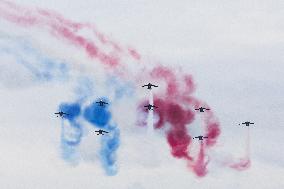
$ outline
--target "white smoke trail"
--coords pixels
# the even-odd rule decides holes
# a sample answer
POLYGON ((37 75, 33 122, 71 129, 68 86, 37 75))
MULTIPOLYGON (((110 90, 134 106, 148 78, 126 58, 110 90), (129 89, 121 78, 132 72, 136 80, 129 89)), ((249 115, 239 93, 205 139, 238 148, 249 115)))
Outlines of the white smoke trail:
MULTIPOLYGON (((153 113, 154 109, 153 111, 149 110, 148 112, 147 123, 147 132, 148 136, 151 136, 149 137, 153 136, 154 132, 154 115, 153 113)), ((154 101, 153 98, 153 94, 152 90, 148 90, 150 91, 149 94, 149 103, 150 105, 154 105, 153 102, 154 101)))

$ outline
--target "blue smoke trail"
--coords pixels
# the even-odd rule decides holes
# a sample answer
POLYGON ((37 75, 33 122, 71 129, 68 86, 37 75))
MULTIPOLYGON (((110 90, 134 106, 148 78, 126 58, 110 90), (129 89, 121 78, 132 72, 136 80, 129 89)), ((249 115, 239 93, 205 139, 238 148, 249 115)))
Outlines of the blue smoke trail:
POLYGON ((97 101, 102 100, 106 102, 108 102, 109 101, 105 98, 100 98, 102 99, 98 99, 93 103, 87 107, 85 109, 84 114, 84 118, 89 122, 95 126, 99 127, 100 128, 104 128, 106 127, 108 122, 109 122, 111 118, 111 114, 108 110, 108 108, 109 104, 108 104, 104 106, 98 106, 97 101))
POLYGON ((49 81, 53 79, 61 80, 62 78, 66 78, 67 74, 69 70, 65 62, 59 60, 55 60, 45 55, 39 50, 35 49, 29 41, 25 39, 18 37, 11 37, 6 35, 0 34, 0 56, 3 55, 7 56, 11 58, 18 64, 22 66, 32 74, 34 81, 40 82, 45 81, 49 81))
POLYGON ((61 111, 68 114, 63 117, 67 119, 71 122, 73 122, 75 118, 79 116, 81 112, 81 107, 79 103, 61 103, 59 107, 59 111, 61 111))
POLYGON ((105 129, 109 132, 108 134, 101 137, 101 144, 100 157, 104 170, 105 168, 106 174, 111 176, 116 174, 118 169, 117 170, 116 159, 116 152, 119 146, 120 140, 120 134, 119 130, 117 126, 111 125, 109 123, 112 117, 112 116, 108 109, 109 104, 105 106, 97 106, 99 105, 95 102, 101 100, 108 102, 107 98, 103 97, 103 98, 98 99, 94 102, 85 108, 84 112, 83 114, 85 119, 93 125, 93 126, 105 129))
POLYGON ((74 164, 79 162, 78 161, 77 146, 80 144, 82 135, 82 129, 81 125, 75 122, 72 122, 67 125, 66 126, 62 120, 61 142, 62 158, 66 161, 74 164))
MULTIPOLYGON (((64 61, 53 59, 42 53, 40 49, 35 48, 29 40, 19 37, 13 37, 6 35, 0 33, 0 56, 8 57, 11 61, 11 66, 14 70, 18 68, 14 65, 18 65, 26 69, 28 74, 32 76, 32 81, 39 82, 43 82, 55 80, 57 81, 67 78, 68 76, 69 69, 67 65, 64 61)), ((116 125, 110 125, 112 115, 108 108, 109 104, 104 107, 100 107, 95 102, 83 110, 83 117, 94 126, 109 131, 109 133, 101 137, 100 159, 107 175, 114 175, 117 173, 116 152, 120 143, 120 131, 116 125)), ((62 158, 66 161, 72 163, 78 163, 80 155, 78 154, 77 149, 81 142, 83 134, 83 129, 81 124, 78 120, 79 116, 81 116, 81 104, 79 103, 63 103, 59 105, 59 110, 69 114, 62 119, 61 128, 62 128, 61 135, 61 142, 62 158)), ((132 94, 131 87, 117 78, 113 77, 109 77, 108 84, 110 89, 115 91, 115 99, 121 98, 125 95, 132 94)), ((86 78, 82 78, 83 87, 79 88, 77 92, 81 94, 79 102, 81 102, 93 94, 93 83, 86 78)), ((107 98, 101 98, 96 100, 97 101, 102 100, 108 102, 107 98)))
POLYGON ((76 118, 80 115, 81 111, 81 109, 80 104, 76 103, 63 103, 59 106, 59 110, 64 112, 68 114, 69 115, 65 115, 64 119, 68 120, 68 124, 64 124, 66 120, 62 120, 61 143, 62 155, 63 159, 72 163, 77 163, 78 157, 76 151, 76 147, 80 144, 82 136, 82 126, 78 123, 76 122, 76 118))
POLYGON ((100 155, 103 166, 107 174, 111 176, 117 174, 118 168, 116 162, 116 152, 119 146, 120 142, 120 134, 119 129, 115 126, 107 126, 107 128, 110 133, 109 135, 105 135, 101 140, 101 146, 100 155))

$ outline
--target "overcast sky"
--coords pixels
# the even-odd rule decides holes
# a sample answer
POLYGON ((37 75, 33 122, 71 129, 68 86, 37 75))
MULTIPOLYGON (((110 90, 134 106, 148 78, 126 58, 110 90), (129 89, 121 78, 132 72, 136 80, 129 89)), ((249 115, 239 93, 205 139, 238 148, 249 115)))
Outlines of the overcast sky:
MULTIPOLYGON (((49 125, 59 123, 55 118, 51 120, 42 114, 33 120, 33 116, 39 112, 47 114, 53 111, 59 101, 70 99, 72 95, 61 93, 65 91, 71 91, 72 84, 62 87, 57 84, 17 90, 13 90, 2 87, 0 91, 0 107, 2 126, 0 136, 0 188, 14 189, 19 188, 97 188, 138 189, 175 188, 179 189, 194 188, 205 189, 209 188, 264 189, 277 189, 284 188, 284 154, 283 150, 284 102, 284 0, 243 0, 237 1, 215 0, 182 0, 178 1, 146 0, 89 0, 79 1, 57 0, 14 0, 19 5, 44 8, 57 11, 65 17, 74 21, 94 23, 99 30, 109 36, 118 43, 136 48, 147 59, 171 66, 179 66, 192 75, 197 86, 195 96, 207 102, 214 111, 221 124, 222 133, 215 152, 212 148, 213 159, 217 161, 234 153, 234 150, 239 149, 244 141, 244 132, 238 127, 238 123, 249 120, 256 123, 250 128, 251 140, 251 166, 248 170, 241 172, 220 166, 216 163, 209 167, 210 173, 204 178, 197 178, 185 168, 184 164, 170 156, 168 148, 164 141, 158 139, 152 144, 145 139, 134 136, 125 136, 132 143, 123 147, 120 152, 122 168, 121 173, 113 177, 105 176, 100 170, 100 166, 84 163, 72 168, 66 166, 58 156, 58 140, 60 129, 49 125), (156 152, 157 160, 154 167, 149 166, 150 157, 140 158, 151 152, 151 145, 162 145, 160 152, 156 152), (26 120, 31 126, 25 129, 18 127, 26 120), (139 147, 139 140, 143 140, 147 146, 139 147), (44 126, 38 127, 39 122, 44 126)), ((1 19, 0 22, 0 32, 17 33, 12 27, 4 28, 5 24, 1 19)), ((6 65, 2 64, 2 68, 11 69, 6 65)))

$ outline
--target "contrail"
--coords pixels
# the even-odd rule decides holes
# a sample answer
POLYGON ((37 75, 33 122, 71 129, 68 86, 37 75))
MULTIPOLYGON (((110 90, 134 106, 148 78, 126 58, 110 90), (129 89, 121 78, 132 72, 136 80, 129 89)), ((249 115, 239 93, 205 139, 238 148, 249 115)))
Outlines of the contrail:
POLYGON ((250 156, 250 130, 248 126, 246 130, 245 145, 245 154, 243 158, 240 158, 238 162, 236 163, 232 163, 230 166, 230 167, 240 171, 245 170, 250 167, 251 163, 250 156))
MULTIPOLYGON (((149 110, 148 112, 147 123, 147 130, 148 136, 152 136, 154 132, 154 115, 153 111, 149 110)), ((152 90, 148 90, 150 91, 149 94, 149 104, 153 105, 153 95, 152 90)))
POLYGON ((250 129, 251 128, 247 127, 246 134, 246 145, 245 143, 246 147, 245 145, 246 151, 245 150, 246 153, 246 157, 249 161, 250 159, 250 129))

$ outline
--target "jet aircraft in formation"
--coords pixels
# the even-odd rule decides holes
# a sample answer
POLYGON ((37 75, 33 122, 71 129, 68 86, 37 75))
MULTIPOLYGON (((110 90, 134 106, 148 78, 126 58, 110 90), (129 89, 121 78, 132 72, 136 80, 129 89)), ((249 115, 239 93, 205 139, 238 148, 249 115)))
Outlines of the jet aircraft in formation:
MULTIPOLYGON (((147 87, 147 89, 151 90, 153 86, 154 87, 159 87, 156 85, 154 85, 150 83, 147 84, 142 86, 143 87, 147 87)), ((149 104, 147 105, 143 106, 147 108, 147 110, 154 110, 154 108, 159 108, 153 105, 149 104)), ((60 111, 55 113, 57 116, 64 117, 64 115, 68 115, 70 114, 60 111)), ((195 109, 196 110, 200 112, 204 112, 206 110, 211 110, 208 108, 200 107, 195 109)), ((110 133, 106 131, 99 129, 101 130, 95 131, 97 134, 98 135, 104 135, 104 133, 110 133)), ((108 104, 108 103, 101 100, 97 102, 95 102, 99 104, 99 106, 103 106, 107 104, 108 104)), ((242 124, 246 126, 249 126, 250 124, 254 124, 254 123, 247 121, 242 123, 242 124)), ((207 138, 209 137, 200 136, 196 136, 198 137, 193 137, 193 139, 195 138, 201 140, 205 139, 203 138, 207 138)))
POLYGON ((58 116, 63 117, 65 115, 70 115, 61 111, 53 114, 56 114, 58 118, 58 116))
POLYGON ((143 87, 147 87, 147 89, 151 90, 153 86, 154 87, 159 87, 150 83, 147 84, 142 86, 143 87))
POLYGON ((95 131, 97 134, 98 135, 104 135, 104 133, 110 133, 106 131, 99 129, 101 130, 95 131))
POLYGON ((199 136, 198 136, 196 137, 195 137, 192 139, 197 138, 200 140, 204 140, 202 139, 207 138, 209 137, 199 136))
POLYGON ((254 123, 247 121, 242 123, 242 124, 246 126, 249 126, 250 124, 254 124, 254 123))
POLYGON ((104 106, 105 104, 109 104, 108 103, 101 100, 97 102, 95 102, 99 104, 99 106, 104 106))
POLYGON ((154 110, 154 108, 159 108, 153 105, 149 104, 144 106, 145 107, 149 110, 154 110))
POLYGON ((204 112, 204 110, 210 110, 210 109, 202 107, 194 109, 197 110, 201 112, 204 112))

